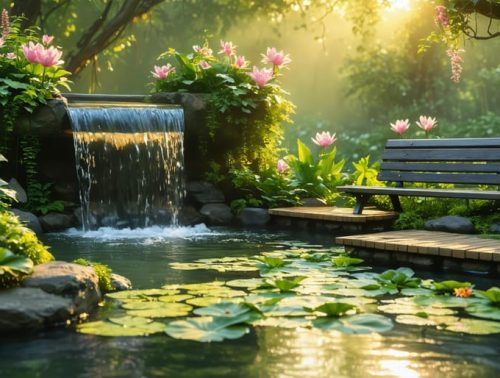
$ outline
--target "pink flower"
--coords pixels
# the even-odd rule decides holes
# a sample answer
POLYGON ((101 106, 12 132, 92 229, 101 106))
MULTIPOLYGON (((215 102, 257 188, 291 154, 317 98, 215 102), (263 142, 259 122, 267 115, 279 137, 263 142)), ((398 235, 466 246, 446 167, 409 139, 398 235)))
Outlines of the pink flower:
POLYGON ((2 17, 2 37, 5 38, 8 36, 10 29, 9 22, 9 18, 8 11, 5 9, 3 9, 1 19, 2 17))
POLYGON ((236 45, 234 47, 232 42, 226 42, 222 40, 220 40, 220 43, 221 49, 219 52, 219 54, 224 54, 228 56, 232 56, 235 52, 236 45))
POLYGON ((31 63, 39 63, 39 51, 44 48, 41 44, 37 43, 35 44, 31 41, 29 41, 28 44, 24 44, 20 47, 22 47, 23 53, 27 60, 31 63))
POLYGON ((10 52, 6 54, 7 59, 16 59, 17 55, 15 53, 11 52, 10 52))
POLYGON ((403 135, 408 129, 410 126, 409 120, 407 119, 405 120, 398 120, 394 123, 395 124, 391 123, 391 130, 399 134, 399 135, 403 135))
POLYGON ((449 19, 447 15, 447 10, 445 6, 439 5, 435 7, 436 14, 435 19, 436 24, 440 25, 444 28, 448 27, 449 25, 449 19))
POLYGON ((426 133, 433 129, 433 128, 437 127, 437 122, 435 118, 427 117, 422 115, 419 117, 419 121, 416 122, 417 126, 424 130, 426 133))
POLYGON ((331 145, 337 140, 335 132, 332 136, 329 132, 322 132, 320 133, 316 133, 316 134, 315 138, 311 138, 313 142, 323 148, 331 145))
POLYGON ((452 74, 450 78, 451 78, 451 80, 457 83, 460 81, 461 74, 463 70, 462 65, 463 58, 458 54, 465 52, 464 51, 466 50, 460 49, 448 49, 447 52, 448 57, 449 55, 450 61, 452 74))
POLYGON ((266 64, 272 64, 275 66, 280 66, 289 64, 291 61, 288 54, 286 56, 283 51, 284 50, 277 52, 275 48, 267 48, 266 54, 260 54, 264 57, 263 58, 262 62, 266 64))
POLYGON ((277 163, 277 171, 279 174, 283 174, 285 172, 289 169, 289 165, 282 159, 279 159, 277 163))
POLYGON ((5 41, 2 36, 1 38, 0 36, 0 47, 2 47, 4 45, 5 41))
POLYGON ((255 65, 252 72, 247 74, 255 81, 255 82, 259 87, 263 87, 273 78, 273 74, 271 69, 265 69, 259 70, 255 65))
POLYGON ((45 68, 64 63, 60 59, 62 55, 62 51, 61 51, 54 47, 44 48, 41 44, 40 47, 36 52, 38 63, 42 64, 45 68))
POLYGON ((208 62, 203 60, 204 61, 200 61, 199 64, 200 67, 205 70, 211 68, 211 66, 208 62))
POLYGON ((42 37, 42 41, 43 45, 50 45, 54 38, 54 36, 44 35, 42 37))
POLYGON ((246 61, 244 56, 237 56, 235 59, 234 67, 241 69, 241 68, 245 68, 248 64, 248 62, 246 61))
POLYGON ((170 73, 175 72, 175 68, 169 64, 161 66, 154 66, 154 73, 152 70, 151 72, 156 79, 163 79, 167 78, 170 73))
POLYGON ((213 51, 209 48, 205 46, 201 47, 198 45, 193 45, 193 50, 201 55, 205 57, 211 57, 213 53, 213 51))

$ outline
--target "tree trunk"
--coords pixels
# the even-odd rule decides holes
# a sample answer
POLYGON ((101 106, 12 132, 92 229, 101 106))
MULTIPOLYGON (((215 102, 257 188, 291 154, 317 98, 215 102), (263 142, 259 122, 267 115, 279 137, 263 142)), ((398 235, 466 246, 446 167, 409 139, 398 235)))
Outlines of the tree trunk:
POLYGON ((23 16, 24 18, 21 23, 21 28, 24 29, 31 26, 35 25, 40 15, 41 9, 41 0, 24 0, 22 1, 16 1, 10 13, 12 15, 19 16, 23 16))

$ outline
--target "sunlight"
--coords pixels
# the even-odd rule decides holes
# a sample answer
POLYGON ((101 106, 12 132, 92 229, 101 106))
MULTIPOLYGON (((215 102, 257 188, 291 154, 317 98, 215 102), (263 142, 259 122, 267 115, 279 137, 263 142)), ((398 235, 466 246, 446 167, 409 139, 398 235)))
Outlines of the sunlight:
POLYGON ((411 0, 389 0, 390 6, 386 9, 389 11, 410 11, 411 9, 411 0))

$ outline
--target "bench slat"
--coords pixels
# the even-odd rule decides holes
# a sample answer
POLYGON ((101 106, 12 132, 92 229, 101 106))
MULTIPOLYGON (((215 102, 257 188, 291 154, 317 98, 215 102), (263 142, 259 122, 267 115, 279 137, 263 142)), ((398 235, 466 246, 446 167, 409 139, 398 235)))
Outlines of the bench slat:
POLYGON ((461 190, 451 189, 429 189, 407 188, 377 187, 349 186, 338 186, 337 189, 341 192, 356 194, 390 195, 402 195, 411 196, 432 197, 455 198, 477 199, 496 200, 500 200, 500 191, 461 190))
POLYGON ((383 171, 378 174, 378 179, 384 181, 422 182, 427 183, 442 183, 467 184, 500 185, 500 174, 490 174, 448 173, 424 173, 383 171))
POLYGON ((381 170, 407 171, 443 172, 460 172, 483 173, 500 173, 500 163, 486 163, 474 164, 473 162, 469 163, 457 163, 451 162, 447 163, 443 162, 428 163, 410 162, 393 162, 395 161, 387 162, 383 161, 380 166, 381 170))
POLYGON ((410 148, 403 149, 385 149, 383 156, 383 160, 423 161, 440 161, 444 160, 461 161, 500 161, 500 148, 481 148, 459 149, 449 149, 427 148, 418 149, 410 148))
POLYGON ((414 148, 437 147, 459 148, 460 147, 500 147, 500 138, 451 138, 449 139, 413 139, 409 140, 399 139, 392 139, 387 141, 386 148, 414 148))

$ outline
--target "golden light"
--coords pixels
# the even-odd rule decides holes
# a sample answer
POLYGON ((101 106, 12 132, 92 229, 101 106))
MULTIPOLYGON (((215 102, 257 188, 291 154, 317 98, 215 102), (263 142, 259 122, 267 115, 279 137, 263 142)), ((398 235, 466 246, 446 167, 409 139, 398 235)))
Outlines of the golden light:
POLYGON ((389 0, 389 6, 387 10, 390 11, 410 11, 412 7, 411 0, 389 0))

